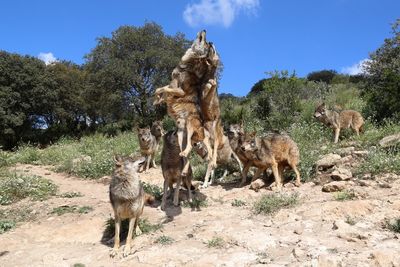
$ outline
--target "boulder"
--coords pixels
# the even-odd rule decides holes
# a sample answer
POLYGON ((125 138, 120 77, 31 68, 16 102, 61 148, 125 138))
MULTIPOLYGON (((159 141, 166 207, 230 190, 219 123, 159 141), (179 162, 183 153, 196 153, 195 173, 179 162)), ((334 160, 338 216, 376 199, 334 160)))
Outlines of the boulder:
POLYGON ((350 180, 348 179, 352 178, 352 173, 351 171, 347 169, 342 167, 337 167, 331 174, 332 181, 333 180, 335 181, 339 181, 350 180))
POLYGON ((391 250, 387 249, 379 249, 381 250, 376 250, 371 253, 371 257, 373 260, 374 266, 381 267, 391 266, 392 267, 400 267, 400 256, 398 252, 398 251, 391 250))
POLYGON ((340 161, 341 157, 340 155, 332 153, 325 155, 321 158, 315 163, 317 169, 321 168, 325 169, 330 168, 337 164, 340 161))
POLYGON ((318 257, 318 267, 341 267, 343 266, 341 260, 338 256, 332 255, 323 254, 318 257))
POLYGON ((351 155, 354 150, 355 152, 355 147, 353 146, 349 146, 351 147, 346 147, 337 149, 336 148, 335 153, 341 155, 339 156, 344 156, 351 155))
POLYGON ((266 185, 265 181, 262 179, 258 179, 254 181, 253 181, 250 186, 250 189, 252 189, 257 192, 263 187, 266 185))
POLYGON ((387 148, 392 147, 398 145, 400 145, 400 133, 396 134, 384 137, 384 138, 379 141, 379 145, 384 148, 387 148))
POLYGON ((342 190, 346 189, 346 183, 343 181, 336 181, 325 184, 322 188, 322 191, 325 192, 333 192, 344 191, 342 190))

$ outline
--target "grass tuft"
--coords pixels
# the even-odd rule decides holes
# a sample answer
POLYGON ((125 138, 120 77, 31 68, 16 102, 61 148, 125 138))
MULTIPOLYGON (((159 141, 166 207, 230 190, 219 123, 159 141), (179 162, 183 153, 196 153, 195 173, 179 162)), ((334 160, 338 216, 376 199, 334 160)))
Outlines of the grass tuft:
POLYGON ((207 247, 210 248, 219 248, 219 249, 224 247, 225 243, 223 239, 220 237, 213 237, 212 239, 207 242, 207 247))
POLYGON ((246 202, 238 199, 234 199, 231 204, 232 206, 237 207, 245 206, 246 204, 246 202))
POLYGON ((2 220, 4 219, 0 220, 0 234, 2 234, 14 228, 15 228, 16 224, 15 221, 9 220, 2 220))
POLYGON ((258 214, 262 214, 266 215, 274 213, 278 211, 283 208, 289 208, 294 206, 299 202, 298 195, 296 194, 289 195, 279 194, 268 194, 264 195, 254 204, 253 209, 254 213, 258 214))
POLYGON ((336 192, 334 195, 335 200, 339 201, 343 201, 352 200, 356 198, 356 194, 355 194, 354 190, 342 190, 344 191, 336 192))
POLYGON ((174 239, 168 236, 163 235, 159 237, 155 240, 155 243, 158 243, 164 246, 164 245, 168 245, 173 243, 174 241, 174 239))

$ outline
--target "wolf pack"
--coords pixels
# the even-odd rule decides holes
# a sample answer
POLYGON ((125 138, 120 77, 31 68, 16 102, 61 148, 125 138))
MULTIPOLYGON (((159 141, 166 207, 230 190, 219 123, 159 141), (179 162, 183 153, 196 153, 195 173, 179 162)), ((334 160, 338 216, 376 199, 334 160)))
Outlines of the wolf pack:
MULTIPOLYGON (((285 170, 290 169, 295 173, 295 186, 301 186, 301 179, 298 167, 300 160, 300 152, 298 147, 288 134, 276 132, 257 134, 259 133, 246 131, 243 122, 229 125, 225 131, 222 123, 217 88, 217 72, 220 61, 219 56, 213 43, 206 40, 206 30, 197 33, 196 38, 172 72, 171 81, 168 85, 157 89, 154 96, 154 105, 166 104, 168 115, 174 120, 176 128, 165 133, 162 121, 154 121, 150 127, 136 128, 142 156, 130 157, 114 156, 115 168, 113 173, 109 192, 115 218, 115 228, 114 247, 110 254, 111 258, 117 255, 120 245, 120 229, 122 219, 129 219, 129 230, 123 256, 130 254, 131 241, 134 233, 141 230, 136 227, 144 208, 146 197, 139 176, 139 172, 146 172, 152 167, 156 168, 155 157, 162 139, 161 166, 164 182, 160 209, 165 211, 168 197, 173 195, 173 205, 178 206, 181 186, 186 189, 189 203, 192 201, 194 186, 192 185, 193 173, 190 161, 191 150, 207 162, 207 169, 202 187, 205 188, 214 182, 216 167, 231 162, 236 162, 241 173, 240 187, 246 186, 249 172, 251 168, 255 169, 251 182, 260 178, 268 170, 272 171, 274 179, 271 188, 277 191, 283 190, 284 176, 285 170)), ((339 134, 342 129, 351 128, 358 136, 363 130, 364 120, 359 112, 352 110, 329 109, 323 102, 315 109, 314 118, 334 130, 334 143, 339 142, 339 134)), ((223 178, 228 173, 226 169, 223 178)))

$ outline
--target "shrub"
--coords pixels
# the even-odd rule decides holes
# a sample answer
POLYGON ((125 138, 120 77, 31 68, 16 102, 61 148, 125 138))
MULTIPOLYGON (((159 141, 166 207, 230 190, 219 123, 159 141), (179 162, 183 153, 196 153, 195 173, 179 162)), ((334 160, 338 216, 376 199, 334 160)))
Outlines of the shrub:
POLYGON ((298 203, 298 195, 296 194, 289 195, 277 194, 265 194, 255 203, 253 207, 254 213, 259 214, 264 214, 266 215, 274 213, 278 211, 283 208, 288 208, 292 207, 298 203))
POLYGON ((163 235, 159 237, 155 240, 155 243, 158 243, 162 245, 168 245, 173 243, 174 242, 174 238, 173 240, 172 238, 168 236, 163 235))
POLYGON ((207 242, 207 247, 210 248, 223 248, 225 244, 224 240, 220 237, 213 237, 212 239, 207 242))
POLYGON ((334 196, 334 198, 338 201, 342 201, 351 200, 355 198, 356 198, 356 196, 354 192, 354 190, 343 190, 343 191, 335 193, 334 196))
POLYGON ((238 199, 234 199, 231 204, 232 206, 237 207, 245 206, 246 204, 246 202, 238 199))
POLYGON ((159 186, 150 184, 145 182, 142 182, 143 188, 145 192, 155 197, 155 199, 160 200, 161 200, 163 193, 163 189, 160 187, 159 186))
POLYGON ((392 221, 387 221, 386 224, 387 229, 389 229, 391 231, 398 233, 400 233, 400 218, 398 218, 392 221))

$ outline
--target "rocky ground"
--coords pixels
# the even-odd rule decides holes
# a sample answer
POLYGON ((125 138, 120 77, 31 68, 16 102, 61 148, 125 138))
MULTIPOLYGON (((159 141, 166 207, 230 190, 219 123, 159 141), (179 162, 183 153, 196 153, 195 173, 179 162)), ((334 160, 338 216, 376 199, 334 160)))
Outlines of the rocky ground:
MULTIPOLYGON (((393 174, 384 174, 375 177, 367 176, 355 179, 351 172, 352 163, 364 153, 350 147, 322 158, 317 164, 317 181, 306 183, 298 188, 289 183, 284 186, 283 194, 298 194, 299 202, 295 207, 281 210, 272 215, 255 215, 252 206, 264 194, 278 194, 262 187, 257 193, 247 187, 237 188, 237 183, 225 183, 211 186, 196 193, 197 199, 205 199, 207 206, 194 209, 187 207, 173 207, 170 199, 166 212, 161 211, 157 202, 152 206, 145 207, 143 217, 153 224, 161 224, 162 228, 151 233, 138 236, 134 239, 131 256, 110 258, 109 254, 112 244, 102 241, 106 222, 113 214, 108 198, 108 185, 52 172, 50 167, 27 165, 18 165, 14 167, 19 171, 48 178, 58 185, 60 193, 71 192, 80 192, 83 196, 71 198, 54 197, 42 202, 21 201, 10 206, 15 209, 28 210, 34 219, 28 222, 19 224, 17 228, 0 236, 0 266, 72 266, 79 263, 90 266, 281 266, 400 266, 400 235, 388 230, 385 226, 388 220, 400 217, 400 177, 393 174), (59 216, 51 213, 52 209, 65 205, 88 206, 94 209, 86 213, 68 213, 59 216), (344 201, 338 201, 337 189, 344 192, 344 201), (233 206, 232 202, 246 204, 233 206)), ((162 175, 159 168, 140 175, 143 181, 162 186, 162 175)))

